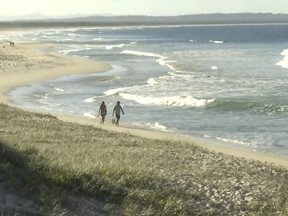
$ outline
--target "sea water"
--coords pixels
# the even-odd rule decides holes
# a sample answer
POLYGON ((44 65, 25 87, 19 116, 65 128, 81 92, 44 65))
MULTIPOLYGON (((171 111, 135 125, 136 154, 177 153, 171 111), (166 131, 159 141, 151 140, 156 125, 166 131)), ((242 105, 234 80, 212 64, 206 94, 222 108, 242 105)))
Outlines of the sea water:
POLYGON ((125 112, 120 123, 133 126, 180 133, 197 137, 201 137, 257 151, 263 151, 288 156, 288 50, 288 25, 214 25, 210 26, 122 27, 62 29, 49 29, 39 30, 21 35, 21 39, 54 44, 51 48, 44 50, 58 54, 78 56, 102 61, 113 66, 110 71, 85 75, 67 76, 18 88, 10 92, 11 99, 17 105, 50 112, 59 112, 80 115, 90 118, 97 116, 101 101, 105 101, 108 109, 108 121, 116 101, 120 101, 125 112))

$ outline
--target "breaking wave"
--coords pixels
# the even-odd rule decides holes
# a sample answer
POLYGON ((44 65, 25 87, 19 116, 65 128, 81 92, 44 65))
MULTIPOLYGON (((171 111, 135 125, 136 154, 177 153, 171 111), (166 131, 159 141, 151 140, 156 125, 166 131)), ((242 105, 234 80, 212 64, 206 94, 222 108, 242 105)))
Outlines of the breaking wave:
POLYGON ((288 49, 285 50, 281 52, 281 55, 284 56, 283 60, 280 61, 275 64, 284 68, 288 68, 288 49))
POLYGON ((269 114, 267 115, 286 113, 288 114, 288 105, 282 104, 277 104, 261 103, 246 101, 240 101, 220 100, 214 100, 213 102, 208 104, 206 108, 214 109, 218 109, 218 111, 240 112, 242 111, 259 114, 269 114))
POLYGON ((215 100, 213 99, 199 99, 189 96, 175 96, 161 97, 136 95, 125 93, 120 93, 119 95, 123 98, 127 100, 131 100, 136 102, 140 104, 147 105, 169 106, 180 107, 188 106, 189 107, 204 107, 213 102, 215 100))
POLYGON ((148 122, 136 122, 132 123, 132 124, 137 127, 142 127, 149 128, 160 131, 164 131, 168 132, 168 131, 167 127, 157 122, 152 123, 148 122))
POLYGON ((148 52, 137 51, 129 50, 125 50, 120 53, 125 54, 140 56, 152 57, 157 58, 157 61, 160 65, 168 67, 171 71, 175 71, 176 69, 169 63, 172 63, 176 61, 167 60, 167 57, 160 55, 156 53, 148 52))

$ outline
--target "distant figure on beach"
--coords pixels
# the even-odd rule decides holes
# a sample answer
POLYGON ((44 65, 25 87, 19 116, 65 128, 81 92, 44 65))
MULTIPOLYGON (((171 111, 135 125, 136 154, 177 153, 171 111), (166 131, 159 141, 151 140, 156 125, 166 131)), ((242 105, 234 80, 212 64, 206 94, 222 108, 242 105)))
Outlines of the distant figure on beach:
POLYGON ((107 114, 107 108, 104 101, 102 101, 102 102, 99 109, 99 115, 101 115, 101 120, 100 124, 104 124, 105 118, 105 117, 107 114))
POLYGON ((119 101, 117 101, 117 103, 114 107, 112 116, 113 116, 115 112, 116 120, 116 126, 119 126, 120 115, 122 111, 123 116, 124 114, 124 110, 123 112, 122 106, 121 106, 119 101))
POLYGON ((15 44, 14 42, 10 41, 10 46, 13 46, 14 48, 15 44))

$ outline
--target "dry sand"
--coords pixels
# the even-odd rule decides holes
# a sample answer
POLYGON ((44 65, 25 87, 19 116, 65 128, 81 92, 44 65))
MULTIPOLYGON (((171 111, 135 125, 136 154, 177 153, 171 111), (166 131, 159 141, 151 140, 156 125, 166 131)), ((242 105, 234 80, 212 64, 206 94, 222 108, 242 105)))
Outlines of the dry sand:
POLYGON ((15 47, 10 46, 8 41, 0 42, 0 74, 1 78, 0 83, 0 102, 5 103, 10 103, 6 93, 12 88, 35 82, 52 79, 62 76, 74 74, 91 73, 106 71, 110 69, 109 65, 83 58, 79 58, 68 56, 55 55, 47 53, 42 53, 38 50, 52 45, 47 44, 27 43, 15 44, 15 47))
MULTIPOLYGON (((106 64, 87 59, 72 57, 54 55, 37 51, 44 46, 48 46, 50 44, 16 43, 14 47, 9 46, 9 41, 5 41, 0 43, 0 74, 1 78, 0 83, 0 103, 5 103, 11 105, 7 93, 11 89, 23 85, 35 82, 52 79, 58 77, 73 74, 93 73, 110 70, 110 66, 106 64)), ((87 125, 91 125, 105 129, 121 132, 148 138, 155 139, 181 140, 187 141, 206 148, 213 151, 245 158, 249 160, 258 160, 264 162, 272 163, 276 165, 288 168, 288 158, 281 156, 258 152, 254 152, 249 150, 217 144, 209 141, 192 138, 184 135, 165 132, 152 131, 129 127, 124 124, 119 127, 112 125, 108 120, 104 125, 100 125, 100 120, 74 116, 53 114, 62 120, 87 125)))

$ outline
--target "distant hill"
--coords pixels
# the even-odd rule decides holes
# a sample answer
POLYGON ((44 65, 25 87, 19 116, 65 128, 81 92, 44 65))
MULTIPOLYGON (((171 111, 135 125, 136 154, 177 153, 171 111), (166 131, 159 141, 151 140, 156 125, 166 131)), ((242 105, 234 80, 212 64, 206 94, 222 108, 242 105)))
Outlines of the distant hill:
POLYGON ((242 23, 288 23, 288 14, 283 14, 261 13, 249 13, 227 14, 222 14, 219 13, 215 14, 206 14, 192 15, 170 16, 112 16, 108 17, 100 16, 80 17, 76 18, 61 20, 67 22, 73 21, 76 22, 82 22, 105 23, 123 23, 136 24, 143 23, 166 24, 219 24, 242 23))
POLYGON ((10 21, 4 21, 0 22, 0 27, 27 27, 31 26, 36 27, 46 27, 68 26, 72 27, 81 26, 103 26, 136 25, 186 25, 209 24, 250 24, 273 23, 288 23, 288 14, 257 13, 242 13, 226 14, 218 13, 216 14, 204 14, 192 15, 170 16, 94 16, 71 18, 50 18, 44 19, 33 19, 10 21))

